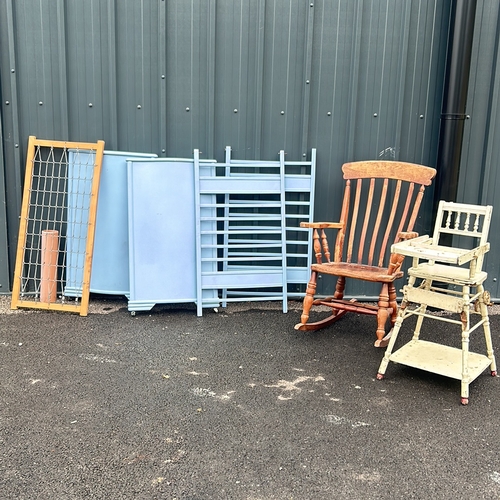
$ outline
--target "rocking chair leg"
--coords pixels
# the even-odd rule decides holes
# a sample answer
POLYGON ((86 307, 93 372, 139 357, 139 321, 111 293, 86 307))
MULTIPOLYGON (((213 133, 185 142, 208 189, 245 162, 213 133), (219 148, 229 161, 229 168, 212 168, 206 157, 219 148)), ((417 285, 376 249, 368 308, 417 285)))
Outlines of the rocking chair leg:
POLYGON ((317 272, 313 271, 309 282, 306 290, 306 294, 304 298, 303 305, 303 311, 301 317, 301 323, 306 324, 309 318, 309 313, 312 306, 314 300, 314 296, 316 292, 317 272))
POLYGON ((398 309, 396 297, 396 291, 395 287, 393 283, 389 283, 388 288, 388 305, 392 310, 390 320, 390 330, 388 334, 384 336, 380 340, 379 336, 383 332, 385 335, 385 324, 386 320, 383 320, 384 310, 387 312, 387 318, 388 316, 388 309, 381 309, 381 303, 379 300, 379 310, 377 316, 378 322, 377 335, 377 339, 374 345, 377 347, 386 347, 389 343, 394 331, 395 325, 398 315, 398 309))
POLYGON ((384 283, 380 294, 378 303, 377 322, 377 329, 376 333, 377 339, 375 342, 375 347, 386 347, 390 339, 384 339, 385 335, 385 327, 389 314, 388 310, 389 306, 389 295, 388 284, 384 283))
MULTIPOLYGON (((310 309, 317 301, 313 300, 316 290, 317 277, 318 273, 313 271, 306 290, 306 295, 303 302, 303 309, 301 317, 301 323, 295 325, 295 330, 308 331, 312 331, 327 327, 342 317, 347 313, 347 310, 338 309, 334 307, 331 315, 324 319, 313 323, 308 323, 310 309)), ((337 281, 336 288, 333 298, 341 300, 343 297, 345 285, 345 277, 339 277, 337 281)), ((321 302, 326 303, 330 299, 322 299, 321 302)))
POLYGON ((345 286, 345 277, 340 276, 342 277, 338 277, 334 294, 334 299, 338 299, 339 300, 343 299, 345 286))
POLYGON ((391 329, 393 329, 395 323, 397 318, 398 312, 398 307, 396 297, 397 297, 396 290, 394 283, 390 283, 388 287, 389 295, 389 305, 392 309, 391 318, 391 329))

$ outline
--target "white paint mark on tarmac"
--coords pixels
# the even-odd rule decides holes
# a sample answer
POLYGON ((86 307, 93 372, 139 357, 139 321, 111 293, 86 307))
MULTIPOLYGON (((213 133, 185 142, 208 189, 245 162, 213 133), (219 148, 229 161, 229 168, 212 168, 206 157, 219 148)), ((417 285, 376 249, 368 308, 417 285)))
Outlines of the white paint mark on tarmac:
POLYGON ((209 389, 201 388, 194 388, 190 391, 195 395, 201 397, 215 397, 216 395, 217 394, 209 389))
POLYGON ((102 356, 100 356, 93 354, 80 354, 79 357, 89 361, 104 363, 116 363, 116 360, 107 358, 102 356))
POLYGON ((234 391, 228 391, 228 392, 219 396, 217 396, 217 398, 223 400, 227 400, 231 399, 232 395, 236 392, 234 391))
MULTIPOLYGON (((279 380, 276 384, 269 385, 265 385, 265 387, 270 388, 276 388, 280 389, 285 392, 291 393, 299 393, 303 390, 297 386, 298 384, 309 381, 316 382, 324 381, 325 379, 321 376, 312 377, 308 376, 301 376, 292 381, 283 380, 279 380)), ((293 399, 291 395, 289 396, 279 395, 277 400, 288 400, 293 399)))
POLYGON ((379 471, 374 471, 372 472, 364 472, 359 474, 355 474, 355 478, 360 481, 367 482, 379 482, 382 477, 379 471))
POLYGON ((499 484, 500 484, 500 473, 499 473, 495 471, 491 475, 490 473, 490 478, 495 482, 499 484))
POLYGON ((359 421, 352 421, 346 418, 347 417, 343 417, 336 415, 326 415, 325 418, 326 421, 335 425, 342 425, 349 426, 353 428, 356 428, 370 426, 370 424, 365 422, 359 421))
POLYGON ((215 398, 221 400, 229 400, 235 392, 236 391, 229 391, 224 394, 220 395, 217 395, 217 393, 209 389, 205 388, 194 388, 189 391, 192 393, 196 396, 201 397, 208 397, 215 398))

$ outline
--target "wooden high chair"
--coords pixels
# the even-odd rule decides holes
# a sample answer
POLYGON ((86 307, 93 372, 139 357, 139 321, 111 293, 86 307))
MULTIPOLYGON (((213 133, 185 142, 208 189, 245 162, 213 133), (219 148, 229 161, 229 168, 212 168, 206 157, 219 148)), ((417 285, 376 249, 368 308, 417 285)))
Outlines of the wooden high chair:
POLYGON ((469 400, 469 385, 489 366, 492 377, 498 374, 493 350, 487 306, 490 301, 489 293, 484 290, 483 284, 488 274, 482 270, 484 256, 490 247, 487 241, 492 211, 492 207, 440 201, 433 236, 424 236, 392 245, 392 251, 402 255, 413 257, 412 267, 408 270, 409 282, 403 289, 404 297, 395 324, 392 335, 379 369, 377 378, 382 380, 390 361, 456 379, 461 381, 461 403, 467 405, 469 400), (420 339, 420 332, 424 318, 430 318, 461 326, 461 349, 420 339), (392 352, 403 321, 413 315, 418 317, 412 339, 396 351, 392 352), (469 337, 479 326, 483 327, 487 354, 469 353, 469 337), (471 313, 482 316, 475 324, 471 326, 471 313), (442 311, 459 314, 461 319, 455 319, 449 314, 443 315, 442 311), (452 238, 454 246, 448 246, 444 240, 452 238), (438 315, 435 310, 428 311, 428 307, 438 309, 438 315), (416 307, 409 307, 411 302, 416 307))

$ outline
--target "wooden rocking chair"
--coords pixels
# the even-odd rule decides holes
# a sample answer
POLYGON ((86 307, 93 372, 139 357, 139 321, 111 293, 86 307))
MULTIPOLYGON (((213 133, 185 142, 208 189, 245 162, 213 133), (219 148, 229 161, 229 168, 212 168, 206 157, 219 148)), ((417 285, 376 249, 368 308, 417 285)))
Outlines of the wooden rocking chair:
POLYGON ((390 315, 392 330, 397 314, 396 290, 393 282, 404 275, 400 268, 405 256, 390 253, 391 243, 419 236, 413 230, 426 186, 430 185, 436 173, 435 169, 420 165, 395 161, 364 161, 343 164, 342 171, 346 180, 340 222, 300 223, 301 227, 312 228, 316 263, 311 266, 311 277, 306 290, 300 324, 295 325, 296 330, 316 330, 330 325, 349 311, 377 316, 376 347, 384 347, 389 343, 390 332, 386 335, 385 326, 390 315), (352 300, 344 300, 346 277, 382 284, 377 306, 352 300), (315 299, 318 274, 337 276, 337 283, 333 297, 315 299), (310 311, 313 305, 329 306, 332 310, 331 315, 320 321, 308 323, 310 311), (325 229, 338 229, 332 261, 325 229))

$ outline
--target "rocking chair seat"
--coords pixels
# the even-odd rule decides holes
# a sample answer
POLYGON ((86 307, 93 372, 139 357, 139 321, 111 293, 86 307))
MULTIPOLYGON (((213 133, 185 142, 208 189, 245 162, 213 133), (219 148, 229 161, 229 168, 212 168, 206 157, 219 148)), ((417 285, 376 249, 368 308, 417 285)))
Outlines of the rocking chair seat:
POLYGON ((402 277, 404 273, 400 271, 392 274, 388 274, 388 268, 373 266, 355 263, 335 262, 329 262, 331 263, 312 264, 311 269, 316 272, 341 277, 360 279, 367 281, 382 283, 390 283, 397 279, 402 277))

